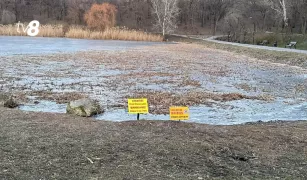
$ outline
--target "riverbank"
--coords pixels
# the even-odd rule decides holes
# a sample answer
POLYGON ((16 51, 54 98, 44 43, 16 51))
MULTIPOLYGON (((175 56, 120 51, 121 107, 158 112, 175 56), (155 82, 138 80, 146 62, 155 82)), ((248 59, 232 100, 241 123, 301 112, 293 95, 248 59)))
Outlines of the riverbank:
POLYGON ((182 42, 195 44, 199 44, 206 48, 220 49, 221 50, 235 53, 241 55, 245 55, 249 57, 256 58, 260 60, 268 61, 270 62, 289 65, 292 66, 296 66, 304 68, 307 68, 307 55, 305 54, 292 52, 272 51, 273 50, 257 49, 248 47, 236 46, 228 44, 225 44, 217 43, 200 39, 189 38, 176 36, 169 36, 165 38, 169 40, 169 41, 182 42))
MULTIPOLYGON (((162 42, 164 38, 160 35, 145 32, 136 30, 132 30, 125 28, 120 28, 120 27, 108 29, 104 31, 93 31, 84 26, 80 26, 56 25, 46 24, 48 25, 41 25, 39 28, 39 32, 38 37, 61 37, 81 39, 85 39, 108 40, 115 40, 138 41, 143 41, 162 42)), ((20 30, 21 33, 18 33, 16 25, 0 25, 0 36, 27 36, 27 34, 23 32, 22 27, 20 30)))
POLYGON ((256 33, 253 37, 253 33, 249 33, 244 36, 246 37, 242 36, 242 35, 236 38, 230 36, 228 40, 228 36, 218 38, 223 41, 237 42, 240 42, 246 44, 250 44, 250 45, 254 44, 258 45, 264 42, 267 43, 263 46, 273 47, 275 42, 277 43, 276 46, 282 48, 286 47, 287 44, 291 42, 295 42, 297 43, 295 47, 296 48, 302 50, 307 50, 307 36, 302 34, 281 33, 272 33, 274 32, 268 33, 270 32, 264 33, 260 33, 256 33))
POLYGON ((186 123, 180 123, 165 121, 138 121, 116 123, 101 121, 56 114, 40 113, 32 113, 0 108, 0 179, 168 179, 273 179, 277 178, 286 179, 305 179, 307 175, 306 169, 307 165, 307 122, 282 122, 253 124, 233 126, 214 126, 186 123))

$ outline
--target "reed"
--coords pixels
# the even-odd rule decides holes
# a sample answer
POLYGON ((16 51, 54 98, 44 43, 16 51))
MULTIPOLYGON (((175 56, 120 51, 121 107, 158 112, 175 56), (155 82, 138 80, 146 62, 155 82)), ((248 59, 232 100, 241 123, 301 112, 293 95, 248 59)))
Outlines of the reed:
MULTIPOLYGON (((45 25, 41 25, 39 31, 38 37, 65 37, 69 38, 88 39, 112 40, 118 40, 141 41, 150 41, 159 42, 163 41, 163 37, 159 35, 154 34, 136 30, 132 30, 125 28, 111 28, 104 31, 93 31, 85 27, 81 26, 72 26, 68 27, 65 33, 63 25, 54 25, 49 24, 45 25)), ((20 29, 21 34, 17 32, 17 25, 0 25, 0 35, 9 36, 26 36, 26 34, 20 29)))
MULTIPOLYGON (((43 37, 62 37, 64 36, 63 27, 62 25, 41 25, 39 29, 40 31, 38 35, 38 36, 43 37)), ((24 29, 20 28, 20 34, 17 30, 17 26, 15 25, 0 25, 0 35, 11 36, 24 36, 28 35, 22 30, 24 29)))
POLYGON ((26 35, 22 33, 23 34, 19 34, 17 31, 17 27, 13 25, 1 25, 0 23, 0 35, 13 36, 15 36, 26 35))
POLYGON ((90 39, 96 39, 115 40, 119 40, 140 41, 152 41, 159 42, 163 40, 162 36, 144 32, 143 31, 131 30, 124 28, 114 28, 108 29, 104 31, 92 31, 88 29, 79 27, 71 27, 67 33, 64 35, 69 38, 90 39))

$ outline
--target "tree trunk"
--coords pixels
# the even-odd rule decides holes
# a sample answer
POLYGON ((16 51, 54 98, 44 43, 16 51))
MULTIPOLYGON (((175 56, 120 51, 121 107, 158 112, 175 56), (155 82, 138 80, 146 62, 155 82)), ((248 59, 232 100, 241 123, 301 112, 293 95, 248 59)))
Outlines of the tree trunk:
POLYGON ((266 29, 266 13, 263 17, 262 31, 264 32, 266 29))
POLYGON ((306 33, 307 24, 307 20, 304 16, 303 18, 302 29, 302 34, 305 35, 306 33))
POLYGON ((215 36, 216 35, 217 27, 217 21, 215 18, 213 22, 212 35, 215 36))
POLYGON ((204 27, 205 23, 205 18, 204 14, 202 14, 202 18, 201 27, 204 27))
POLYGON ((165 20, 162 24, 162 31, 163 39, 165 39, 165 20))
POLYGON ((284 25, 286 27, 288 27, 288 23, 287 12, 285 1, 286 0, 282 0, 281 3, 283 11, 283 15, 284 25))
POLYGON ((204 27, 205 25, 205 8, 203 5, 201 15, 201 27, 204 27))

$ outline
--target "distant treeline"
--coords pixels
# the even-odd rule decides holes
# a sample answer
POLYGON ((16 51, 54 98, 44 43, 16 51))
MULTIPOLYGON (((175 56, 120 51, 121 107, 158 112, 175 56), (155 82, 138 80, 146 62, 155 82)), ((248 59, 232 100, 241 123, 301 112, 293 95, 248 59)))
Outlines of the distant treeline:
MULTIPOLYGON (((178 0, 179 13, 177 17, 178 32, 184 33, 201 34, 210 32, 214 34, 217 31, 227 33, 238 33, 274 31, 286 31, 305 34, 307 27, 307 0, 178 0)), ((151 31, 155 20, 152 10, 152 0, 0 0, 0 16, 1 24, 11 24, 20 21, 30 21, 34 19, 38 20, 42 23, 60 23, 77 24, 81 25, 85 24, 84 17, 84 13, 90 8, 93 3, 98 3, 109 2, 113 4, 117 7, 117 25, 135 29, 139 29, 151 31)))

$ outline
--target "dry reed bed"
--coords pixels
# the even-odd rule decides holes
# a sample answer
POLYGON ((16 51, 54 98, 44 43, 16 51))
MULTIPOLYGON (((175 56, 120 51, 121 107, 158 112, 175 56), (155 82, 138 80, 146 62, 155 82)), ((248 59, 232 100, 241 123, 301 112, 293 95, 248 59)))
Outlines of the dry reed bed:
POLYGON ((152 41, 159 42, 163 40, 163 39, 160 35, 156 35, 140 31, 124 29, 114 28, 105 30, 104 32, 98 31, 91 31, 88 29, 86 29, 78 27, 73 27, 66 33, 66 37, 70 38, 74 38, 95 39, 101 39, 118 40, 122 40, 143 41, 152 41))
MULTIPOLYGON (((111 40, 119 40, 142 41, 147 41, 160 42, 164 39, 162 36, 135 30, 124 29, 118 28, 114 28, 108 29, 104 31, 92 31, 84 27, 80 26, 72 26, 68 28, 62 25, 40 25, 40 31, 38 36, 43 37, 62 37, 82 39, 111 40)), ((22 28, 20 28, 20 33, 17 32, 17 26, 13 25, 0 25, 0 35, 9 36, 26 36, 26 33, 23 32, 22 28)))
MULTIPOLYGON (((132 97, 137 98, 142 98, 146 97, 150 103, 151 106, 149 111, 153 114, 169 114, 169 107, 174 106, 186 106, 205 105, 210 107, 213 105, 217 105, 222 107, 227 107, 227 105, 220 104, 223 102, 235 101, 244 99, 257 100, 269 102, 274 100, 274 97, 269 95, 249 96, 237 93, 215 93, 200 91, 194 91, 192 90, 187 93, 180 94, 176 94, 168 92, 156 91, 139 91, 133 93, 132 97)), ((125 99, 131 98, 127 96, 125 99)))
MULTIPOLYGON (((64 37, 63 25, 41 25, 39 29, 40 31, 38 36, 43 37, 64 37)), ((22 27, 20 27, 20 34, 17 30, 17 26, 13 25, 0 25, 0 35, 11 36, 24 36, 28 35, 24 32, 23 31, 22 27)))

